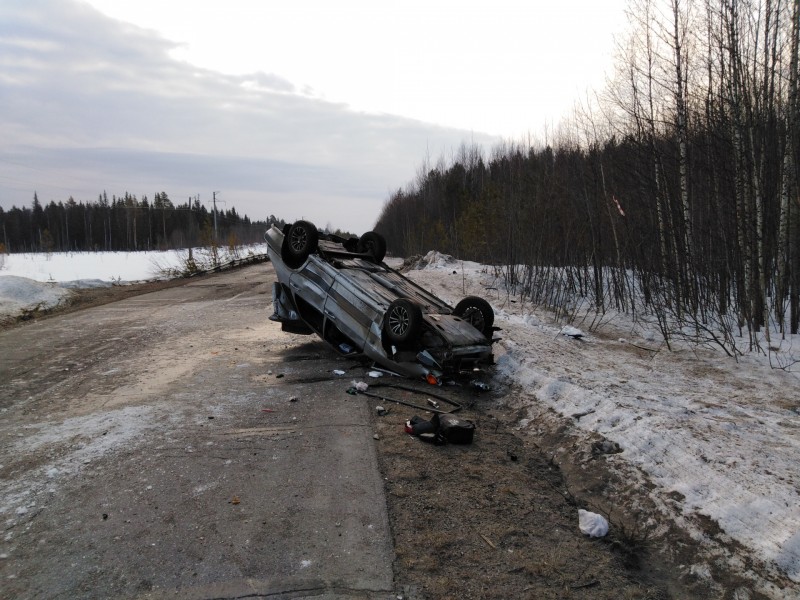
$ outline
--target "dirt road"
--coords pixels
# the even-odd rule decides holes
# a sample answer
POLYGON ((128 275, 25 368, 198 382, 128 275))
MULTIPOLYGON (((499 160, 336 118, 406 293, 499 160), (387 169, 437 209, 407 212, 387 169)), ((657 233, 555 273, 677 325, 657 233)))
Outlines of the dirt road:
POLYGON ((383 491, 366 404, 349 397, 331 370, 344 365, 326 346, 310 338, 287 336, 267 319, 270 301, 268 266, 258 265, 0 332, 0 507, 4 531, 0 547, 0 596, 5 598, 234 597, 253 595, 395 598, 392 568, 393 555, 383 491))

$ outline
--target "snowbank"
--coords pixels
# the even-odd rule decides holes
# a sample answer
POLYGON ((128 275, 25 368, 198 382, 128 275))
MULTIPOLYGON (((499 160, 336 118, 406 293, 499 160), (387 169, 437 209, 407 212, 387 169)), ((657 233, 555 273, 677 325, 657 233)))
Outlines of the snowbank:
POLYGON ((54 307, 67 300, 70 295, 70 291, 61 287, 54 283, 43 283, 22 277, 11 275, 2 275, 0 279, 0 318, 18 314, 38 308, 43 309, 54 307))

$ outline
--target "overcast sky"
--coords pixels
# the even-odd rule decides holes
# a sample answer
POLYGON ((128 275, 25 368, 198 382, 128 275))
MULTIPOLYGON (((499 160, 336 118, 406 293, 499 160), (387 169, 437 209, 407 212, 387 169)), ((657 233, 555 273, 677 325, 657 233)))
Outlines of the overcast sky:
POLYGON ((624 0, 504 0, 470 1, 232 0, 0 0, 0 207, 30 205, 35 190, 41 201, 95 200, 99 193, 148 195, 164 190, 175 203, 199 194, 201 202, 210 202, 214 190, 227 207, 261 220, 271 214, 290 220, 301 218, 359 233, 371 229, 390 193, 410 182, 425 159, 450 158, 462 143, 483 145, 488 151, 502 139, 543 138, 589 89, 602 90, 613 59, 614 37, 624 26, 624 0))

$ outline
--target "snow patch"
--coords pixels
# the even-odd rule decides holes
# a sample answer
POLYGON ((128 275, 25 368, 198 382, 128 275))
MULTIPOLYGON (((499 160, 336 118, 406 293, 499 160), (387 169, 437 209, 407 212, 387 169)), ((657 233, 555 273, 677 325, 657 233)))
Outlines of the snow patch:
POLYGON ((18 276, 4 275, 0 277, 0 317, 15 315, 27 310, 35 310, 37 307, 42 310, 52 308, 68 300, 71 295, 70 291, 59 287, 53 283, 44 283, 18 276))
POLYGON ((132 448, 143 438, 145 433, 157 425, 154 408, 149 406, 137 406, 65 419, 60 422, 41 422, 25 427, 21 437, 17 437, 12 443, 13 451, 21 456, 46 446, 51 460, 32 471, 22 480, 0 480, 0 515, 14 511, 18 517, 24 515, 31 506, 30 498, 46 492, 55 494, 59 483, 76 475, 90 463, 108 454, 132 448), (26 510, 20 513, 20 507, 26 510))
MULTIPOLYGON (((161 279, 166 279, 183 270, 189 255, 188 249, 170 251, 30 253, 2 254, 3 260, 0 264, 0 318, 17 316, 24 311, 37 309, 44 310, 53 308, 68 300, 72 289, 101 287, 161 279)), ((266 244, 260 244, 235 249, 235 254, 227 248, 219 248, 218 253, 219 262, 224 263, 238 256, 249 256, 266 253, 266 244)), ((199 266, 209 261, 210 252, 206 249, 193 249, 195 259, 199 266)))
POLYGON ((441 253, 437 251, 430 251, 415 264, 414 268, 418 270, 426 269, 430 270, 448 268, 452 266, 456 261, 452 256, 441 253))

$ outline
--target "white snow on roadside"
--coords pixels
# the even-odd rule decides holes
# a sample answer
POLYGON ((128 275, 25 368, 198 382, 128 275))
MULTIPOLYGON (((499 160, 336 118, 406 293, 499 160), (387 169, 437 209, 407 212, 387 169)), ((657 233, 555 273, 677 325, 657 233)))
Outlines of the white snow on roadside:
MULTIPOLYGON (((599 434, 621 446, 623 453, 608 456, 608 464, 636 468, 658 486, 650 495, 664 511, 662 518, 671 515, 696 538, 711 544, 693 517, 700 515, 714 519, 726 535, 741 544, 747 554, 730 559, 744 566, 749 556, 765 563, 800 596, 800 591, 784 578, 800 584, 800 364, 792 357, 748 353, 737 361, 714 349, 677 346, 671 352, 643 329, 638 334, 632 324, 616 319, 589 333, 558 323, 506 292, 492 268, 428 255, 419 270, 411 270, 406 275, 453 305, 464 295, 481 295, 492 303, 502 339, 497 346, 497 375, 514 383, 517 403, 525 405, 531 418, 522 423, 523 430, 535 435, 535 418, 550 408, 564 416, 585 415, 571 421, 588 435, 599 434), (679 499, 680 513, 674 514, 675 497, 679 499), (771 368, 770 362, 787 366, 783 369, 771 368)), ((779 597, 787 592, 762 581, 759 591, 779 597)), ((782 347, 800 349, 800 336, 788 336, 782 347)), ((692 565, 696 572, 711 572, 702 564, 692 565)))
MULTIPOLYGON (((68 289, 99 287, 170 278, 176 272, 183 270, 189 255, 188 250, 170 250, 171 251, 35 253, 7 254, 0 255, 0 318, 19 314, 24 310, 53 308, 68 298, 68 289)), ((218 248, 218 261, 224 263, 232 259, 266 253, 266 243, 237 248, 232 252, 226 247, 218 248)), ((200 268, 212 264, 209 250, 197 247, 193 251, 193 259, 200 268)))
MULTIPOLYGON (((13 275, 43 282, 54 282, 63 283, 89 280, 94 282, 117 283, 127 283, 165 278, 165 270, 180 269, 188 257, 188 250, 171 250, 167 251, 35 253, 6 254, 0 268, 0 276, 13 275)), ((266 254, 266 244, 256 245, 236 248, 236 254, 241 257, 251 254, 266 254)), ((219 261, 224 262, 235 256, 225 247, 220 247, 219 252, 219 261)), ((207 258, 208 251, 202 248, 193 250, 195 260, 199 262, 207 258)))
POLYGON ((44 308, 54 307, 69 298, 70 292, 54 283, 44 283, 23 277, 11 275, 2 275, 0 279, 0 316, 20 314, 25 310, 31 310, 37 307, 44 308))
POLYGON ((102 281, 107 284, 150 280, 160 277, 159 269, 157 263, 162 262, 169 267, 178 267, 180 254, 176 251, 158 252, 90 252, 26 253, 5 255, 4 267, 0 271, 0 276, 14 275, 31 279, 35 281, 57 283, 88 280, 102 281))

